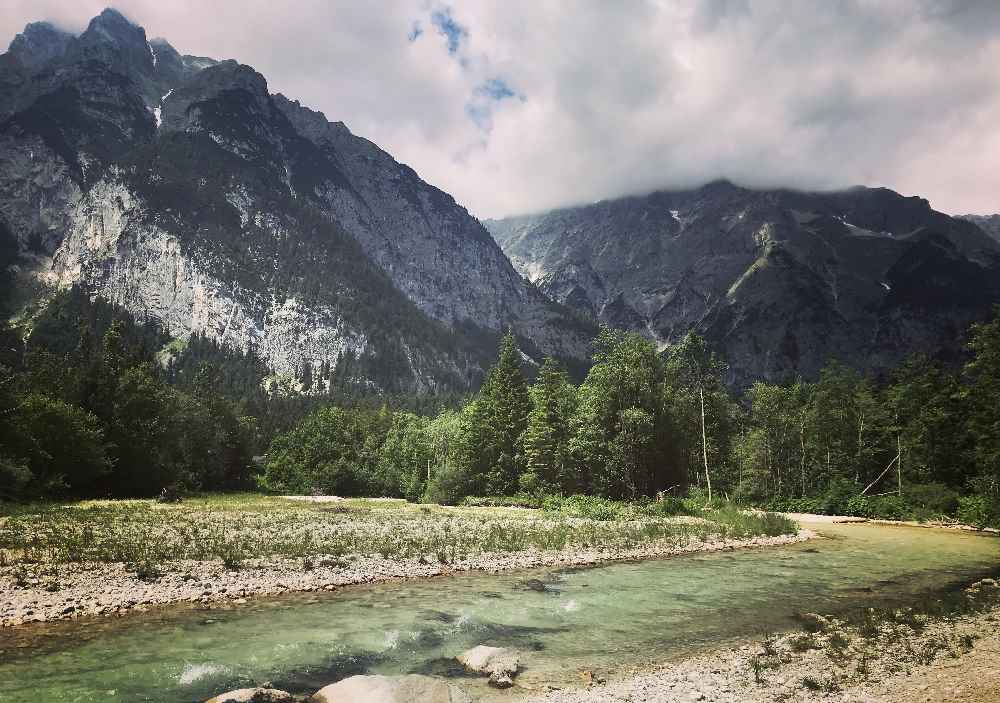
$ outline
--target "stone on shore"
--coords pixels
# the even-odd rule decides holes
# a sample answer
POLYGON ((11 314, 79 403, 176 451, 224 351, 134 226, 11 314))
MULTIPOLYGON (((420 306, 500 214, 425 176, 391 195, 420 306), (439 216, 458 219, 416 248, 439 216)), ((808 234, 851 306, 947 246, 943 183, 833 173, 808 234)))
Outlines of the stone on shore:
POLYGON ((514 685, 512 679, 517 672, 519 665, 519 654, 514 650, 480 645, 461 654, 457 658, 468 670, 478 673, 489 675, 489 683, 495 687, 504 688, 514 685))
POLYGON ((411 674, 403 676, 361 675, 353 676, 323 688, 310 698, 310 703, 471 703, 471 698, 459 688, 442 680, 420 675, 411 674))
POLYGON ((288 692, 268 687, 248 688, 230 691, 211 698, 205 703, 294 703, 294 698, 288 692))

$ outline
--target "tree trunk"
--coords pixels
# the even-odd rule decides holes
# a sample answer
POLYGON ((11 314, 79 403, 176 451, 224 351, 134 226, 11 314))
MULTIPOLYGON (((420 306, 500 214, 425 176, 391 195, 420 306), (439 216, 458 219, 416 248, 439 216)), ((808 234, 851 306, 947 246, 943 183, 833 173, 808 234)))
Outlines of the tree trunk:
POLYGON ((901 498, 902 494, 901 466, 902 464, 901 443, 900 434, 897 432, 897 480, 898 494, 901 498))
POLYGON ((804 432, 804 423, 800 423, 800 470, 801 492, 801 497, 805 497, 806 493, 805 480, 805 455, 804 432))
POLYGON ((703 386, 699 384, 699 392, 701 416, 701 427, 703 450, 703 456, 704 466, 708 496, 708 503, 710 504, 712 500, 712 489, 707 456, 707 441, 705 421, 705 411, 703 386))

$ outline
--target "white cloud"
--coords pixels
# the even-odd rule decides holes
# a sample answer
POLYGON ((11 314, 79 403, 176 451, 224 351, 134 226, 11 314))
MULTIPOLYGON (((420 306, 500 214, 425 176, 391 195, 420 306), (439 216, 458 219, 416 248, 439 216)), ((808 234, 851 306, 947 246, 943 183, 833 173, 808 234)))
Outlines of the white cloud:
MULTIPOLYGON (((948 212, 1000 211, 1000 3, 855 0, 851 2, 718 0, 695 3, 637 0, 628 3, 476 2, 399 1, 376 4, 312 0, 291 5, 269 1, 203 3, 120 0, 117 8, 183 52, 242 60, 265 74, 271 87, 347 123, 355 133, 370 138, 483 217, 522 212, 664 187, 684 187, 724 176, 745 184, 824 188, 864 183, 927 196, 935 206, 948 212), (483 96, 483 86, 497 78, 516 95, 492 101, 483 96), (442 16, 457 24, 458 33, 442 33, 442 16)), ((51 19, 79 29, 104 3, 61 0, 12 0, 4 10, 0 28, 10 38, 30 19, 51 19)))

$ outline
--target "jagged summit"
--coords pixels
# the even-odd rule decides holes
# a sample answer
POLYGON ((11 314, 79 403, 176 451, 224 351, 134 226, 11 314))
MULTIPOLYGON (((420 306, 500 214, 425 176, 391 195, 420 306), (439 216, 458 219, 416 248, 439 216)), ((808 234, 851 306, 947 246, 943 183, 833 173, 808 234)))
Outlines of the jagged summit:
POLYGON ((67 46, 74 36, 57 28, 49 22, 32 22, 27 25, 21 34, 16 35, 9 46, 9 53, 16 58, 22 65, 32 68, 37 68, 49 61, 64 54, 67 46))

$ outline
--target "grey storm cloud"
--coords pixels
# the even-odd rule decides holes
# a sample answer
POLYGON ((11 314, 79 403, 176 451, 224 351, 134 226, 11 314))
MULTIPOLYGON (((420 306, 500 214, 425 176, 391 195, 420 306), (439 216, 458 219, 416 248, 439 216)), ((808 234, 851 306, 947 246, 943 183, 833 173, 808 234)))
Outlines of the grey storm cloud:
MULTIPOLYGON (((662 188, 685 187, 724 177, 746 185, 831 189, 855 184, 882 185, 929 198, 935 207, 951 213, 1000 211, 1000 11, 999 2, 895 0, 740 0, 589 2, 387 0, 383 3, 307 0, 292 3, 117 0, 116 8, 184 53, 238 59, 263 73, 272 88, 346 123, 355 133, 368 137, 481 216, 513 214, 662 188)), ((7 41, 29 21, 44 19, 77 31, 106 4, 98 0, 6 0, 0 19, 7 41)))

